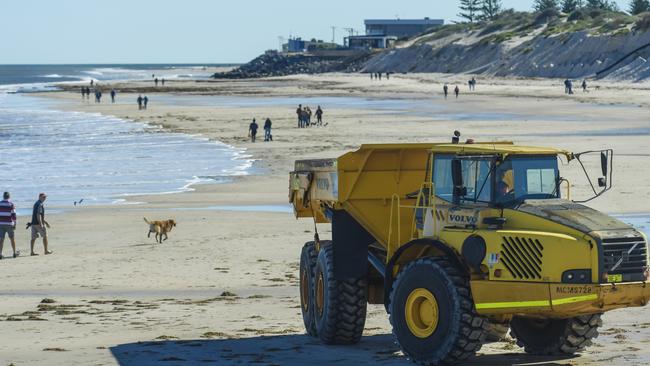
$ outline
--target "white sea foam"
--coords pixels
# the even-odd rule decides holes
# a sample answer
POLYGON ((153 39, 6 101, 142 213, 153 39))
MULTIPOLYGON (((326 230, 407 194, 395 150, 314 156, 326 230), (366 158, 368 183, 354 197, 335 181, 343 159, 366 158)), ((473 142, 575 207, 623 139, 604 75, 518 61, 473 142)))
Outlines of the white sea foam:
POLYGON ((50 109, 52 102, 26 95, 0 93, 0 131, 12 131, 10 140, 0 140, 0 150, 12 153, 12 159, 3 162, 2 170, 11 173, 3 182, 3 188, 12 192, 18 207, 29 207, 38 192, 44 191, 49 193, 49 203, 61 207, 73 207, 74 202, 84 198, 83 204, 109 204, 131 196, 149 194, 168 194, 192 190, 193 185, 224 180, 229 176, 246 174, 253 162, 240 150, 219 142, 211 141, 203 136, 193 136, 175 133, 161 133, 161 129, 138 122, 131 122, 97 113, 67 112, 50 109))

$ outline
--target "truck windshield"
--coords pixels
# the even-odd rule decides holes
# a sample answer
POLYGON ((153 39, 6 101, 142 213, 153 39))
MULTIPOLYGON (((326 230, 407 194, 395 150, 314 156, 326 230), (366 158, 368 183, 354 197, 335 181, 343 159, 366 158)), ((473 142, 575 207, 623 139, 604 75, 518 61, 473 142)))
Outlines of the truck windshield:
POLYGON ((559 176, 557 156, 537 156, 533 157, 521 156, 512 156, 503 161, 496 167, 495 174, 495 180, 494 201, 499 204, 504 205, 515 204, 527 199, 545 199, 560 198, 558 186, 559 182, 559 176))

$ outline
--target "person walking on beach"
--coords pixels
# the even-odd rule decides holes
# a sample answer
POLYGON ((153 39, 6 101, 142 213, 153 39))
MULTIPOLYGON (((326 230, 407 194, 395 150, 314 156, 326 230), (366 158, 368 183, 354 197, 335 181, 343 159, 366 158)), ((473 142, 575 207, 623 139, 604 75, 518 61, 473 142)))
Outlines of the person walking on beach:
POLYGON ((161 81, 162 86, 166 85, 165 84, 165 80, 166 79, 162 78, 161 81))
POLYGON ((156 88, 158 86, 158 82, 159 82, 158 78, 155 78, 154 80, 156 88))
POLYGON ((39 255, 34 251, 34 247, 36 240, 40 237, 38 236, 42 237, 44 249, 44 255, 52 254, 52 251, 48 250, 48 243, 47 232, 46 228, 50 228, 49 223, 45 220, 44 207, 44 203, 48 196, 44 193, 40 193, 38 199, 35 203, 33 207, 33 211, 31 223, 31 241, 30 245, 31 251, 31 256, 39 255))
POLYGON ((588 92, 587 87, 587 83, 586 79, 583 79, 582 83, 581 87, 582 85, 583 93, 584 93, 588 92))
POLYGON ((454 91, 456 99, 460 96, 459 95, 460 90, 458 86, 459 85, 456 85, 454 91))
POLYGON ((449 88, 447 84, 444 84, 443 88, 444 98, 447 99, 449 90, 449 88))
POLYGON ((307 106, 305 108, 305 127, 310 127, 311 125, 311 119, 312 113, 311 109, 307 106))
POLYGON ((298 119, 298 128, 302 128, 302 105, 300 104, 297 109, 296 112, 298 119))
POLYGON ((93 86, 94 82, 94 79, 91 79, 90 82, 90 86, 93 86))
POLYGON ((252 123, 249 126, 249 135, 251 139, 251 142, 254 143, 256 142, 256 136, 259 125, 256 123, 256 119, 253 119, 252 123))
POLYGON ((139 95, 139 97, 137 99, 138 106, 139 110, 142 110, 142 107, 143 99, 141 95, 139 95))
POLYGON ((475 91, 476 81, 475 77, 472 77, 472 79, 468 81, 469 89, 471 91, 475 91))
POLYGON ((388 72, 386 74, 386 79, 389 80, 390 80, 390 74, 392 73, 388 72))
POLYGON ((13 251, 13 258, 16 258, 20 254, 16 250, 15 236, 16 220, 16 213, 14 204, 10 200, 10 192, 4 192, 2 201, 0 201, 0 259, 3 259, 3 247, 5 238, 5 234, 9 238, 13 251))
POLYGON ((147 96, 145 95, 143 99, 143 107, 146 111, 148 103, 149 100, 147 96))
POLYGON ((112 89, 110 93, 111 97, 111 102, 114 103, 115 103, 116 92, 115 89, 112 89))
POLYGON ((270 118, 267 118, 264 125, 265 136, 264 141, 267 142, 274 140, 272 138, 271 130, 272 128, 272 122, 270 118))
POLYGON ((573 94, 573 89, 572 91, 573 85, 573 81, 567 78, 564 82, 565 88, 565 93, 571 95, 573 94))
POLYGON ((317 120, 317 126, 322 126, 323 124, 322 118, 323 114, 323 111, 320 105, 319 105, 315 113, 317 120))

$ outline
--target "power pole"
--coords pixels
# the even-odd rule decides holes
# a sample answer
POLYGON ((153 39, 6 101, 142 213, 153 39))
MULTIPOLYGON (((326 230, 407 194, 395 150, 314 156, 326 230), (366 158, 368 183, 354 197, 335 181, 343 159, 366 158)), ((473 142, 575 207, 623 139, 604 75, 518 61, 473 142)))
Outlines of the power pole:
POLYGON ((332 40, 332 44, 333 43, 337 42, 335 41, 336 29, 338 27, 334 26, 331 26, 333 34, 332 40))
POLYGON ((279 36, 278 38, 279 42, 279 47, 278 51, 281 52, 283 51, 283 46, 285 42, 285 38, 283 36, 279 36))
POLYGON ((354 36, 355 29, 353 28, 344 28, 342 29, 348 32, 350 37, 353 36, 354 36))

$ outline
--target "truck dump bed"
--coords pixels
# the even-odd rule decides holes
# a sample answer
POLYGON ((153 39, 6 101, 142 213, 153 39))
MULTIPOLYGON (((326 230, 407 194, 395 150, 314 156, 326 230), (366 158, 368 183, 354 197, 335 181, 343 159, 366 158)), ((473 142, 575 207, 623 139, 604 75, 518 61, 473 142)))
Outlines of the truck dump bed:
POLYGON ((344 155, 336 159, 308 160, 296 161, 295 170, 290 176, 290 198, 296 217, 313 217, 319 223, 330 222, 328 211, 344 210, 348 213, 382 245, 387 248, 389 242, 401 244, 409 240, 414 210, 403 206, 414 206, 416 199, 412 194, 416 194, 426 180, 428 161, 431 151, 437 144, 384 144, 380 145, 364 145, 358 150, 344 155), (400 230, 390 230, 391 219, 394 225, 400 223, 400 230), (401 208, 392 202, 397 199, 401 208))

